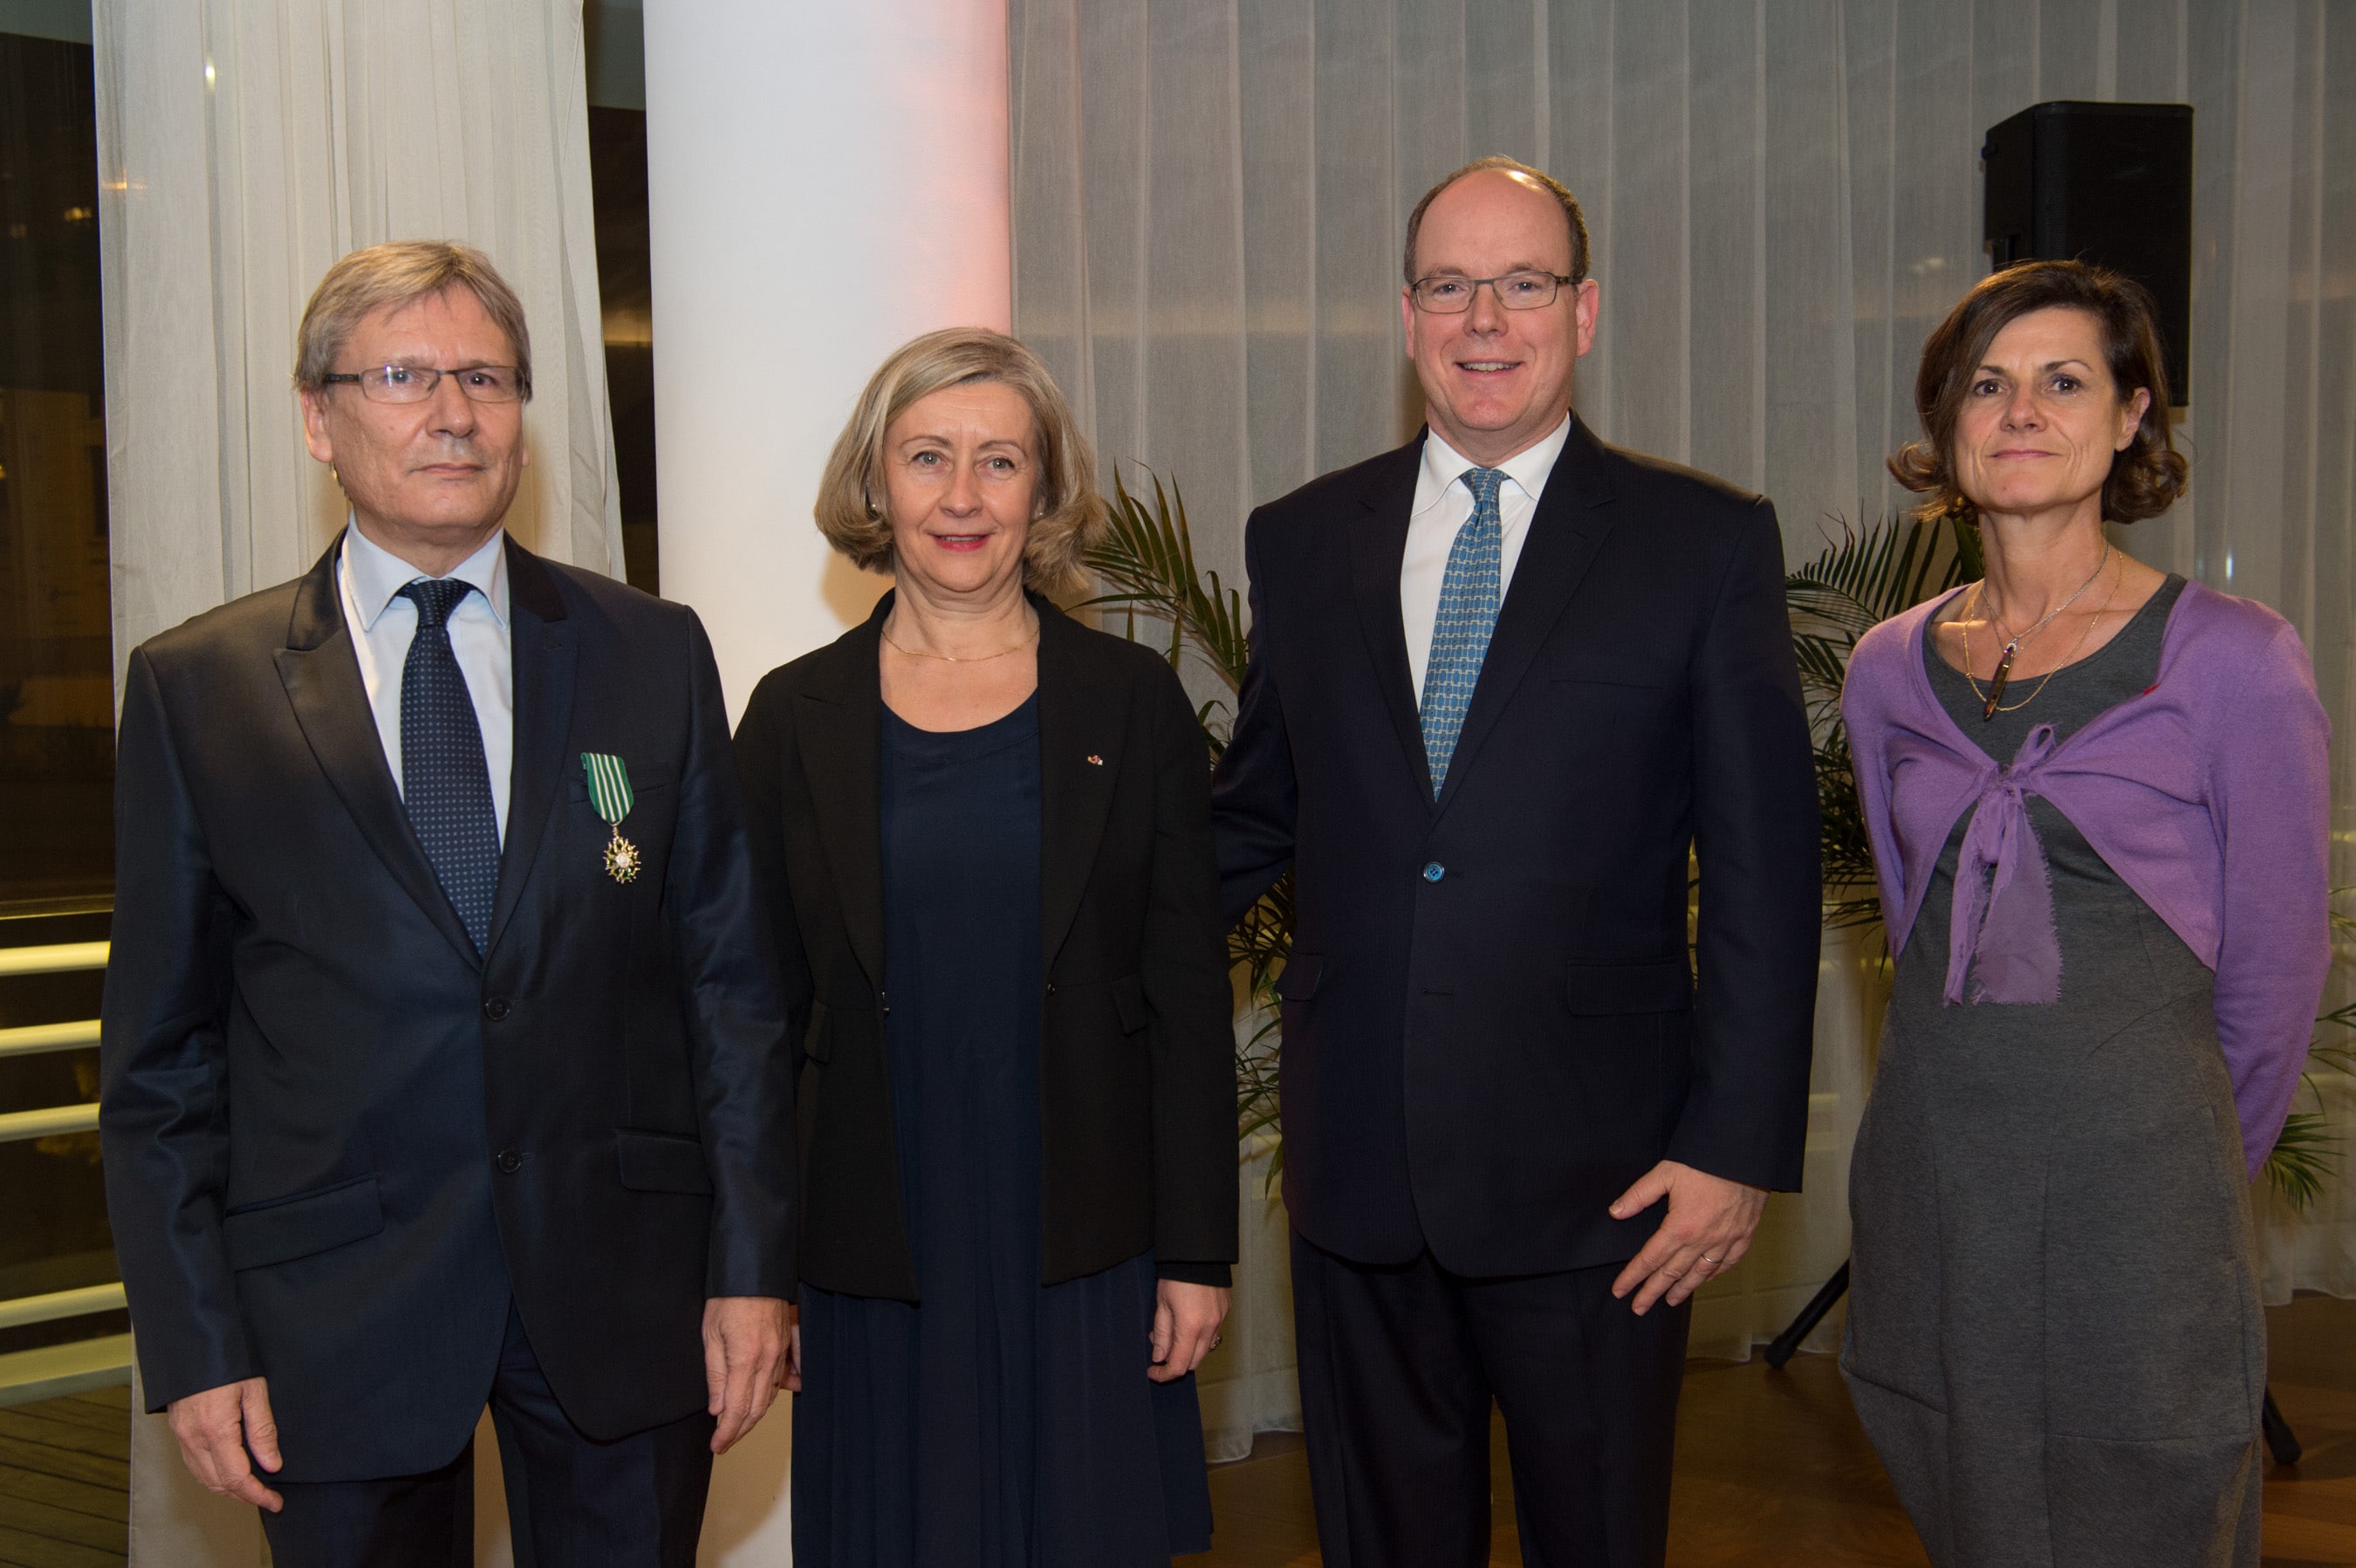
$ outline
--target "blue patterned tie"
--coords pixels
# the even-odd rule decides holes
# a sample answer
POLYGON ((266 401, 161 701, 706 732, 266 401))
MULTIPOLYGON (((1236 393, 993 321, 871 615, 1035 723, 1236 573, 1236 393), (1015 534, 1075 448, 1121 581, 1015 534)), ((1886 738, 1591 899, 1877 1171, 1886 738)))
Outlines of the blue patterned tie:
POLYGON ((478 720, 448 634, 448 617, 474 585, 456 579, 412 581, 400 593, 417 606, 418 625, 404 661, 401 724, 404 806, 439 880, 479 953, 486 947, 496 893, 500 849, 494 803, 478 720))
POLYGON ((1462 477, 1475 499, 1472 517, 1459 530, 1447 560, 1422 693, 1420 720, 1431 789, 1435 799, 1441 790, 1486 653, 1500 607, 1502 526, 1499 498, 1505 474, 1501 469, 1472 467, 1462 477))

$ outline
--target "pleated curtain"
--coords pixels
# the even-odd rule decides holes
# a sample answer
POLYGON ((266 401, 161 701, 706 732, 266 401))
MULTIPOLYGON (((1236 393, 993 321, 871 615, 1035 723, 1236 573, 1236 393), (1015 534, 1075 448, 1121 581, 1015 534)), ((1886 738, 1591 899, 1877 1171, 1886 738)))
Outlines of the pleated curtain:
POLYGON ((326 269, 351 249, 391 239, 455 239, 483 248, 523 299, 533 340, 535 395, 524 416, 532 459, 509 521, 521 542, 553 558, 619 575, 622 560, 595 272, 579 5, 563 0, 476 5, 458 0, 101 0, 94 9, 115 648, 118 671, 133 646, 197 612, 305 571, 345 521, 341 496, 304 447, 291 373, 302 306, 326 269))
MULTIPOLYGON (((1916 432, 1910 393, 1922 337, 1986 270, 1978 153, 1985 130, 2028 105, 2062 98, 2196 105, 2195 295, 2185 447, 2194 458, 2193 492, 2170 513, 2121 535, 2144 560, 2276 606, 2305 633, 2334 723, 2351 730, 2351 541, 2356 432, 2356 7, 2305 0, 1012 0, 1016 328, 1047 358, 1109 463, 1181 486, 1205 564, 1241 583, 1241 530, 1250 506, 1407 439, 1421 418, 1396 306, 1405 217, 1434 179, 1475 156, 1503 152, 1547 167, 1580 195, 1592 232, 1603 310, 1596 350, 1580 367, 1578 410, 1603 437, 1707 469, 1774 498, 1794 564, 1904 503, 1881 459, 1916 432)), ((1698 1303, 1696 1352, 1740 1357, 1774 1332, 1847 1255, 1846 1174, 1883 1000, 1878 934, 1826 940, 1805 1192, 1778 1197, 1751 1257, 1698 1303)), ((1208 1370, 1214 1451, 1240 1453, 1252 1427, 1288 1424, 1281 1215, 1249 1180, 1237 1325, 1248 1357, 1208 1370)), ((2356 1292, 2356 1171, 2345 1170, 2305 1219, 2258 1193, 2271 1300, 2299 1287, 2356 1292)), ((2343 1127, 2351 1121, 2348 1079, 2324 1073, 2317 1088, 2343 1127)), ((2336 829, 2356 822, 2344 746, 2337 762, 2336 829)))

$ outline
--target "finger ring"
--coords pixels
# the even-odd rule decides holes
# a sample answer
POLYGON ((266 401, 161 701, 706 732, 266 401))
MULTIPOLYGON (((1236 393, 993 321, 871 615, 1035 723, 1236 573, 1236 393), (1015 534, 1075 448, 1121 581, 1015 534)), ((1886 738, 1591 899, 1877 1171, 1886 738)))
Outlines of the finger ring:
POLYGON ((1219 1348, 1223 1342, 1223 1334, 1215 1333, 1210 1343, 1210 1348, 1214 1350, 1219 1348))
POLYGON ((1719 1261, 1719 1260, 1704 1255, 1701 1260, 1704 1262, 1715 1266, 1719 1261))

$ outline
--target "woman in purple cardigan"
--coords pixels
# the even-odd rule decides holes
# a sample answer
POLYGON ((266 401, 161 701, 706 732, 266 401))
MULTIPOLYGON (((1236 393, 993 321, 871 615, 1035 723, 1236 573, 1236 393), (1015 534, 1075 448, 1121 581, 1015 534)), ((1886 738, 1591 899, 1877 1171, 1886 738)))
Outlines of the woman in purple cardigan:
POLYGON ((2147 297, 2130 281, 2077 263, 2036 262, 1995 274, 1973 290, 1927 340, 1915 395, 1926 437, 1890 464, 1932 514, 1977 521, 1986 578, 1877 627, 1857 645, 1843 701, 1897 971, 1878 1074, 1852 1162, 1853 1295, 1841 1360, 1855 1403, 1931 1556, 1941 1568, 2158 1568, 2258 1564, 2265 1329, 2244 1187, 2270 1152, 2297 1085, 2328 963, 2328 726, 2298 635, 2274 611, 2134 562, 2104 531, 2162 512, 2185 485, 2147 297))

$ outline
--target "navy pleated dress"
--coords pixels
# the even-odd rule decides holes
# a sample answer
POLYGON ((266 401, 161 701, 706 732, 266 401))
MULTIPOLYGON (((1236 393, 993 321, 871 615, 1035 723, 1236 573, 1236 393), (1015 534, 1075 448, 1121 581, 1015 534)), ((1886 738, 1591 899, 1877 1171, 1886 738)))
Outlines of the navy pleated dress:
POLYGON ((1130 1568, 1209 1548, 1211 1520, 1194 1380, 1158 1385, 1147 1378, 1157 1278, 1150 1252, 1084 1279, 1042 1287, 1039 1114, 1041 787, 1036 694, 1009 715, 973 730, 925 732, 884 711, 881 768, 887 1021, 900 1178, 922 1304, 803 1289, 804 1387, 794 1404, 793 1528, 797 1568, 1130 1568))

